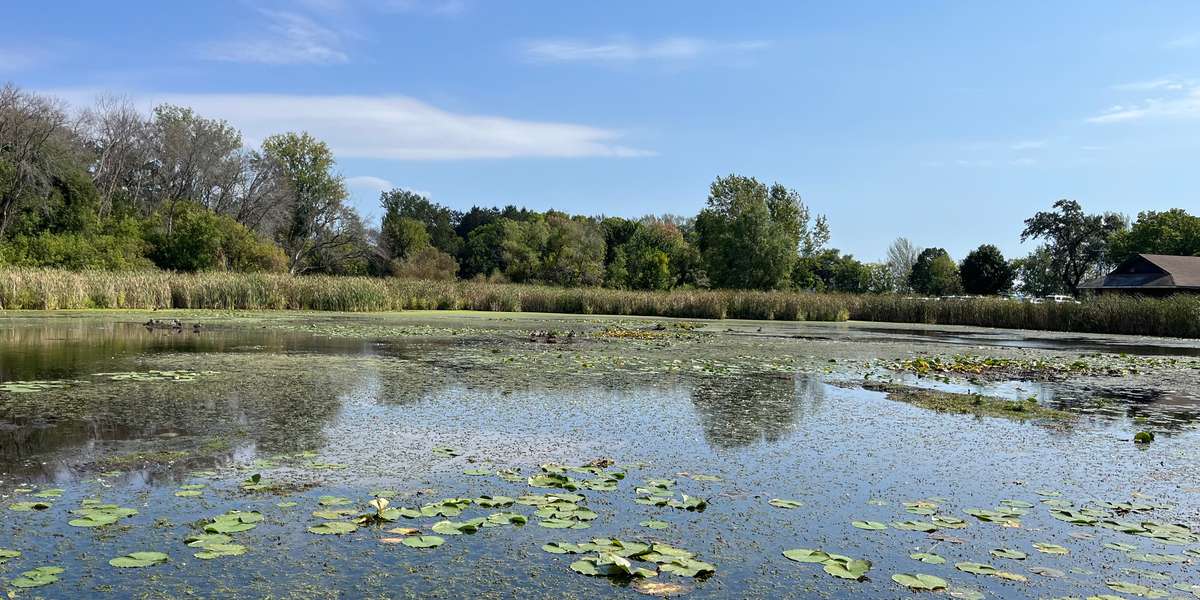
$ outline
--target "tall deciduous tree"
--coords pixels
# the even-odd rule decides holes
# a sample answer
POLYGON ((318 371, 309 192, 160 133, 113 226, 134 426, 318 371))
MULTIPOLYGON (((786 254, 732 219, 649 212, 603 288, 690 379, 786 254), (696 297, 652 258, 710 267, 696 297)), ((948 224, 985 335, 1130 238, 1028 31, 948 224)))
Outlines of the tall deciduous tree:
POLYGON ((1044 239, 1051 258, 1051 267, 1060 279, 1066 289, 1076 292, 1080 283, 1084 278, 1098 273, 1105 257, 1110 238, 1126 228, 1126 221, 1122 216, 1114 214, 1085 214, 1080 204, 1074 200, 1062 199, 1053 204, 1054 211, 1041 211, 1025 221, 1025 228, 1021 235, 1021 242, 1031 239, 1044 239))
POLYGON ((899 237, 892 242, 887 251, 886 267, 893 282, 893 287, 899 291, 907 291, 911 289, 908 282, 914 265, 921 250, 909 240, 903 237, 899 237))
POLYGON ((1006 260, 1001 252, 995 245, 985 244, 970 252, 962 262, 959 269, 964 291, 969 294, 988 295, 993 295, 1009 291, 1014 281, 1015 272, 1011 264, 1006 260))
POLYGON ((1120 232, 1111 238, 1108 253, 1108 259, 1111 264, 1120 263, 1132 255, 1137 253, 1188 256, 1200 256, 1200 217, 1194 216, 1179 208, 1161 212, 1153 211, 1139 213, 1137 219, 1130 230, 1120 232))
POLYGON ((919 293, 936 296, 951 295, 961 291, 961 284, 957 266, 950 257, 947 251, 941 248, 927 248, 920 253, 909 277, 909 284, 913 290, 919 293))
POLYGON ((50 190, 55 177, 71 159, 71 147, 74 143, 73 131, 68 128, 68 120, 64 106, 53 98, 25 92, 7 83, 0 91, 0 240, 4 236, 22 201, 36 201, 42 199, 50 190))
POLYGON ((271 136, 263 142, 263 152, 278 165, 283 183, 286 187, 287 217, 276 234, 276 239, 288 255, 289 271, 294 274, 310 269, 309 260, 315 256, 349 248, 359 243, 361 226, 345 202, 348 195, 342 177, 334 172, 335 163, 332 153, 326 144, 305 133, 286 133, 271 136))
POLYGON ((711 185, 707 206, 696 218, 696 231, 706 270, 714 285, 720 287, 766 289, 776 289, 789 286, 791 273, 801 250, 814 254, 825 241, 828 232, 821 219, 810 230, 809 213, 796 192, 777 184, 770 187, 751 177, 731 175, 716 179, 711 185))

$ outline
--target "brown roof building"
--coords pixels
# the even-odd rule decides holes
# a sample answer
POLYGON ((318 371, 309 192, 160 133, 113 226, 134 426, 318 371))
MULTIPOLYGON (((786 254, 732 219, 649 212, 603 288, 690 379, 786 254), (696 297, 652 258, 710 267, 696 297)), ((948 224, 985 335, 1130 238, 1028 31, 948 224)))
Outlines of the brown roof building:
POLYGON ((1119 292, 1161 296, 1182 292, 1191 292, 1200 293, 1200 257, 1145 254, 1138 254, 1129 258, 1108 275, 1081 284, 1079 289, 1103 293, 1119 292))

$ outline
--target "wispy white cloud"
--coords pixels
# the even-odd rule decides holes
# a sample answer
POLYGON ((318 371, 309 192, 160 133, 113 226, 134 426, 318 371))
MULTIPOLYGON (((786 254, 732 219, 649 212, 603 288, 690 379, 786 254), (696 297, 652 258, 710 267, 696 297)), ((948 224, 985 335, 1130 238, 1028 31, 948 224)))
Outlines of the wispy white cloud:
POLYGON ((373 3, 376 8, 384 11, 418 13, 448 16, 455 16, 463 13, 469 8, 466 0, 378 0, 373 3))
POLYGON ((390 181, 381 177, 371 176, 356 176, 346 178, 346 182, 347 186, 355 189, 378 193, 391 190, 396 186, 390 181))
POLYGON ((1175 95, 1166 95, 1144 99, 1138 102, 1114 105, 1098 114, 1086 119, 1089 123, 1104 124, 1135 121, 1150 119, 1195 118, 1200 117, 1200 86, 1191 85, 1181 89, 1164 91, 1176 91, 1175 95))
POLYGON ((658 61, 679 61, 696 59, 704 56, 727 55, 740 55, 769 47, 770 41, 752 40, 732 42, 720 42, 690 37, 671 37, 655 41, 639 42, 623 38, 600 42, 568 38, 561 38, 525 41, 521 50, 528 59, 538 62, 611 62, 658 61))
MULTIPOLYGON (((257 144, 271 134, 287 131, 306 131, 327 142, 338 156, 403 160, 500 159, 535 157, 632 157, 652 155, 650 151, 627 146, 621 142, 622 133, 614 130, 572 123, 524 120, 497 116, 451 112, 406 96, 239 94, 199 94, 135 93, 130 95, 139 106, 147 108, 163 102, 189 106, 205 117, 224 119, 241 129, 248 143, 257 144)), ((99 95, 93 90, 49 90, 76 105, 89 105, 99 95)))
POLYGON ((320 25, 308 17, 295 12, 266 10, 260 11, 267 20, 265 30, 234 39, 205 44, 199 48, 201 56, 210 60, 279 65, 308 64, 333 64, 346 62, 350 59, 341 46, 341 37, 336 31, 320 25))

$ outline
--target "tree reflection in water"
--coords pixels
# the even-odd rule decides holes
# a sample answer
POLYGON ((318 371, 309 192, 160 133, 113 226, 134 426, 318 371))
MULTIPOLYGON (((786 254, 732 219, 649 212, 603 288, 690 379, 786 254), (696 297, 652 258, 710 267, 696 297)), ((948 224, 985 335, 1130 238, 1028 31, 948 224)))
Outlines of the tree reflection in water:
POLYGON ((760 442, 775 442, 786 438, 798 425, 805 415, 817 410, 824 402, 825 386, 818 377, 805 375, 756 374, 736 377, 707 378, 698 383, 692 390, 692 400, 700 419, 706 440, 711 446, 724 449, 744 447, 760 442))

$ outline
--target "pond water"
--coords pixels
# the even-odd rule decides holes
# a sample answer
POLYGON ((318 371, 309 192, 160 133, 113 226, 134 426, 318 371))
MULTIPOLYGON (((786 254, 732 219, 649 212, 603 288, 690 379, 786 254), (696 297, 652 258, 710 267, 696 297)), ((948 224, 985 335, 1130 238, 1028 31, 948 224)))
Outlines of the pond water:
POLYGON ((321 598, 417 597, 552 598, 639 597, 650 594, 703 598, 922 597, 892 575, 921 573, 943 595, 959 598, 1200 598, 1200 449, 1199 365, 1190 346, 1144 339, 1088 338, 1076 348, 1014 333, 949 331, 939 335, 836 325, 713 323, 525 315, 231 315, 179 313, 188 326, 176 330, 143 328, 146 314, 0 316, 0 580, 17 596, 321 598), (1072 413, 1071 419, 991 418, 927 410, 857 386, 864 376, 914 386, 1037 401, 1072 413), (1085 358, 1105 367, 1070 376, 1017 379, 916 375, 888 366, 908 356, 965 353, 1065 362, 1085 358), (650 579, 586 576, 570 566, 592 555, 608 570, 614 552, 658 573, 650 579), (795 549, 819 550, 871 563, 808 563, 783 556, 795 549), (624 541, 625 550, 606 542, 575 554, 548 552, 547 543, 587 544, 595 538, 624 541), (130 561, 139 568, 120 568, 108 561, 136 552, 164 553, 130 561), (378 512, 385 497, 388 521, 340 525, 378 512), (230 537, 184 543, 207 528, 230 537), (1141 429, 1157 434, 1150 445, 1131 441, 1141 429), (635 543, 660 544, 658 557, 639 550, 635 543), (1108 353, 1136 347, 1145 360, 1108 353), (695 555, 670 563, 672 547, 695 555))

